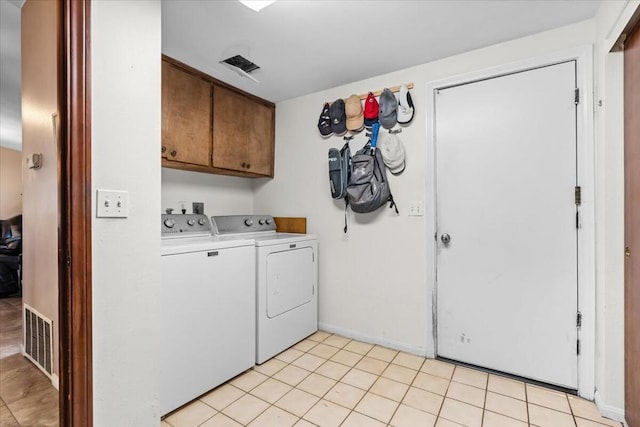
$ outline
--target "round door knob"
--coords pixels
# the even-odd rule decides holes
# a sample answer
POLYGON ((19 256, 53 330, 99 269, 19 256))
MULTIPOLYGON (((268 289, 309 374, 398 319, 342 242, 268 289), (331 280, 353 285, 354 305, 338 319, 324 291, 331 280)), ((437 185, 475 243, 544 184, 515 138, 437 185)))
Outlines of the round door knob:
POLYGON ((246 167, 246 163, 244 161, 242 164, 241 162, 241 167, 244 168, 246 167))
POLYGON ((162 146, 161 148, 161 152, 163 153, 166 152, 166 146, 162 146))
POLYGON ((174 151, 171 151, 170 155, 173 157, 175 157, 177 155, 177 151, 176 150, 172 150, 174 151))
POLYGON ((195 225, 195 220, 193 219, 189 219, 188 221, 187 219, 187 223, 190 227, 191 226, 195 225))
POLYGON ((449 234, 445 233, 441 235, 441 240, 444 244, 448 244, 451 240, 451 238, 449 234))
POLYGON ((198 220, 198 224, 202 226, 205 225, 205 221, 206 223, 205 219, 201 218, 198 220))
POLYGON ((173 228, 175 225, 175 221, 172 219, 167 219, 164 221, 164 225, 168 228, 173 228))
POLYGON ((247 164, 246 167, 248 169, 250 169, 251 165, 249 164, 247 164))
POLYGON ((250 219, 245 219, 244 224, 247 226, 251 226, 253 225, 253 221, 250 219))

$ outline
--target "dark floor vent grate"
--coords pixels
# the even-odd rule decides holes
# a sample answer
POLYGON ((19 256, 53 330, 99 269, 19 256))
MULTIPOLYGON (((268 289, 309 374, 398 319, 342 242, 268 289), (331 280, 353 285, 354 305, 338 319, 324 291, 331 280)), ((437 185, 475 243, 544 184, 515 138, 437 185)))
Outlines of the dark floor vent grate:
POLYGON ((44 372, 50 377, 52 373, 52 321, 43 316, 31 307, 24 303, 24 346, 25 356, 38 366, 44 372))
POLYGON ((250 73, 260 68, 257 64, 254 63, 240 55, 236 55, 226 59, 220 62, 222 62, 232 66, 240 69, 246 73, 250 73))

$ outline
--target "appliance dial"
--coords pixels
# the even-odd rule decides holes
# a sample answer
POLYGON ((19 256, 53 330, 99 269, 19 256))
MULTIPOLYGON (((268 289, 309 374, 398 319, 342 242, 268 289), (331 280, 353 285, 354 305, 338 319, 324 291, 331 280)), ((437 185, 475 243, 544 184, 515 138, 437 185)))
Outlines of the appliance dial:
POLYGON ((202 226, 205 225, 205 220, 202 218, 201 217, 198 221, 198 224, 202 226))
POLYGON ((273 222, 272 221, 271 219, 266 219, 266 221, 265 221, 267 225, 269 225, 273 222))
POLYGON ((244 220, 244 224, 247 226, 251 226, 253 225, 253 221, 250 219, 248 218, 244 220))
POLYGON ((173 228, 175 225, 175 221, 172 219, 167 219, 164 221, 164 225, 168 228, 173 228))
POLYGON ((262 219, 259 220, 259 225, 264 225, 265 221, 262 219))
POLYGON ((187 220, 187 223, 189 226, 193 226, 195 224, 195 220, 194 219, 191 219, 187 220))

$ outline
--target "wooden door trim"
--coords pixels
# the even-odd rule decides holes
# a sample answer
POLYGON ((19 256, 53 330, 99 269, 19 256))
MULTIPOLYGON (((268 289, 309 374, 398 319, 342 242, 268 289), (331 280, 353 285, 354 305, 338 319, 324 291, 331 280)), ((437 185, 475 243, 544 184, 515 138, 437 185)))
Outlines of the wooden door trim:
POLYGON ((636 79, 640 56, 640 9, 637 9, 631 21, 636 25, 625 34, 624 57, 624 201, 624 241, 625 247, 624 270, 624 322, 625 418, 629 427, 640 427, 640 405, 638 401, 640 389, 636 380, 640 371, 640 343, 638 323, 640 316, 640 276, 638 266, 640 227, 640 217, 637 208, 640 203, 636 188, 640 184, 638 174, 637 161, 640 150, 640 135, 638 126, 634 125, 638 112, 638 100, 640 96, 640 87, 637 83, 636 79))
POLYGON ((90 66, 90 1, 78 0, 61 0, 61 48, 59 54, 59 94, 61 133, 59 153, 60 213, 59 255, 60 381, 60 426, 92 427, 93 423, 92 361, 91 224, 91 131, 90 66))

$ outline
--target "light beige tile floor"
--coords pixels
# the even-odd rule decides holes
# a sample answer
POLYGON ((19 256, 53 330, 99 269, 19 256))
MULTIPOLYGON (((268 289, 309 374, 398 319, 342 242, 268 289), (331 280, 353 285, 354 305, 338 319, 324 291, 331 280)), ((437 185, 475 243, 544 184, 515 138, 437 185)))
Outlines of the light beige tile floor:
POLYGON ((531 426, 542 427, 621 426, 621 424, 601 417, 593 403, 572 395, 468 368, 417 356, 323 332, 318 332, 268 361, 251 369, 166 417, 161 427, 231 426, 284 427, 292 426, 351 427, 393 426, 398 427, 506 427, 531 426))

